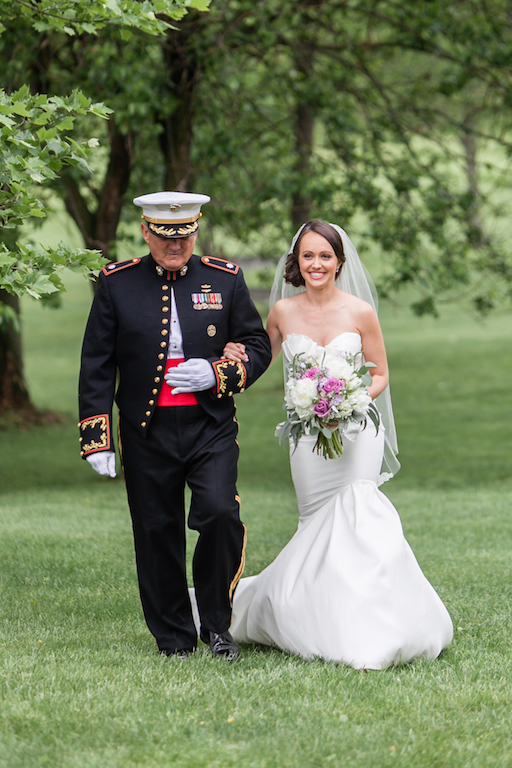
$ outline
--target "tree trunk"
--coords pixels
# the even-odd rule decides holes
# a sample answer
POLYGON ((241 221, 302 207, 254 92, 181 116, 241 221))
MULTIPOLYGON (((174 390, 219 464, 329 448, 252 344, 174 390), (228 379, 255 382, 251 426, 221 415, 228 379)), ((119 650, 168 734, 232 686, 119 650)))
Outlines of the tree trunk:
MULTIPOLYGON (((58 414, 38 410, 31 402, 24 376, 22 348, 22 337, 19 322, 17 330, 15 323, 10 322, 0 328, 0 430, 15 427, 20 428, 60 422, 61 418, 58 414)), ((0 288, 0 304, 4 304, 14 311, 19 319, 20 311, 19 297, 11 295, 0 288)))
POLYGON ((86 247, 100 250, 105 258, 111 259, 122 207, 123 197, 127 189, 133 164, 132 134, 124 134, 120 132, 113 118, 109 122, 109 134, 110 146, 109 161, 97 207, 95 211, 90 210, 82 194, 76 177, 72 170, 62 174, 62 184, 64 191, 64 200, 66 209, 77 225, 82 235, 86 247))
POLYGON ((483 244, 484 239, 483 224, 480 206, 480 194, 478 180, 476 152, 476 140, 474 135, 471 131, 473 121, 471 117, 467 116, 464 122, 467 132, 463 133, 461 140, 464 150, 465 156, 468 187, 473 196, 473 200, 471 221, 477 235, 475 244, 477 247, 483 244))
MULTIPOLYGON (((16 330, 15 325, 11 322, 4 326, 0 326, 0 414, 3 415, 6 411, 19 409, 32 408, 27 387, 24 380, 22 350, 21 330, 16 330)), ((19 299, 0 289, 0 302, 11 308, 19 316, 19 299)))
MULTIPOLYGON (((310 219, 312 201, 311 196, 307 191, 307 184, 309 180, 313 138, 314 116, 313 106, 308 99, 306 94, 298 92, 295 113, 295 159, 294 168, 298 186, 293 192, 291 216, 292 224, 295 231, 304 223, 310 219)), ((307 90, 308 81, 313 65, 313 56, 305 54, 299 51, 295 58, 295 65, 297 69, 303 76, 302 82, 306 85, 307 90)))
POLYGON ((195 16, 191 11, 181 24, 179 30, 168 30, 162 46, 164 61, 167 73, 166 88, 176 101, 176 106, 171 114, 162 116, 156 120, 161 124, 160 145, 164 157, 165 167, 164 184, 166 190, 186 191, 189 185, 191 172, 190 163, 190 152, 193 134, 193 120, 195 104, 195 90, 202 72, 197 49, 197 36, 203 23, 204 14, 195 16))
POLYGON ((311 196, 306 190, 310 169, 310 163, 312 147, 313 127, 313 111, 310 104, 298 102, 296 109, 295 138, 295 151, 296 155, 295 170, 300 186, 292 194, 292 223, 295 231, 310 218, 312 201, 311 196))
MULTIPOLYGON (((33 415, 36 411, 30 401, 28 390, 24 377, 22 350, 21 326, 19 322, 17 328, 14 323, 8 322, 0 327, 0 427, 15 422, 21 423, 27 414, 33 415)), ((10 295, 6 290, 0 289, 0 303, 10 308, 19 319, 20 313, 19 297, 10 295)), ((11 251, 15 248, 16 234, 12 229, 2 232, 1 239, 11 251)))

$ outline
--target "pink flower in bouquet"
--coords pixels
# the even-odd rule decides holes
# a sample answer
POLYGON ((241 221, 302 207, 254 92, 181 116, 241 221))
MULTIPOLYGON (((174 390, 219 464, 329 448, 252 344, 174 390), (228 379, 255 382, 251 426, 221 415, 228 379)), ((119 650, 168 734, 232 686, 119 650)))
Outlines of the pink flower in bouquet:
POLYGON ((327 394, 334 392, 339 392, 345 385, 345 381, 332 377, 325 381, 322 385, 323 391, 327 394))
POLYGON ((320 399, 314 406, 314 412, 318 417, 323 418, 330 413, 330 407, 329 402, 325 399, 320 399))
POLYGON ((322 371, 319 367, 312 367, 306 371, 301 378, 305 378, 314 379, 316 376, 321 375, 322 371))

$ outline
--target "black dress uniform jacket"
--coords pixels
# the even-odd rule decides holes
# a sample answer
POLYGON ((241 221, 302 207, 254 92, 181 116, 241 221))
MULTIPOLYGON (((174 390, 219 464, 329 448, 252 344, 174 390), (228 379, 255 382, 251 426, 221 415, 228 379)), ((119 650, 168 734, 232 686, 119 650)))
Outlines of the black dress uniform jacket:
POLYGON ((81 456, 85 457, 98 451, 113 450, 112 410, 117 375, 119 383, 115 399, 124 417, 142 434, 147 434, 161 387, 166 385, 164 379, 171 320, 171 286, 174 291, 182 334, 185 359, 202 357, 212 363, 217 382, 213 389, 196 393, 197 399, 205 411, 219 422, 233 417, 234 411, 233 394, 243 391, 260 376, 269 365, 271 357, 270 344, 239 267, 222 259, 192 255, 187 265, 178 272, 164 271, 149 254, 145 257, 107 265, 100 274, 96 294, 87 325, 83 344, 79 391, 81 456), (249 361, 243 364, 222 358, 222 350, 228 341, 244 342, 249 361))

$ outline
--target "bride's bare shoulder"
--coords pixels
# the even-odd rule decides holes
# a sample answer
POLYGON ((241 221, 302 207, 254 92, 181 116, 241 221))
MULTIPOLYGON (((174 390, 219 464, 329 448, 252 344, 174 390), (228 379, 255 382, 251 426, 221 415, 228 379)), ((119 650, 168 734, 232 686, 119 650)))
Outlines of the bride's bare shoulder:
POLYGON ((346 305, 351 311, 358 316, 363 317, 368 317, 375 314, 375 313, 371 305, 367 302, 351 294, 345 292, 344 294, 346 305))
POLYGON ((298 301, 300 294, 299 295, 291 297, 278 300, 273 306, 269 314, 276 318, 282 318, 286 317, 292 313, 297 307, 298 301))

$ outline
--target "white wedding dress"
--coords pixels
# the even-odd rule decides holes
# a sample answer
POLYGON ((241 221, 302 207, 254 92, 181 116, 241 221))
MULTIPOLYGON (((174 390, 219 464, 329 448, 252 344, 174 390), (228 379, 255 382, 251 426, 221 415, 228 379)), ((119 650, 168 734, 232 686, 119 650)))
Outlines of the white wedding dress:
MULTIPOLYGON (((242 579, 235 591, 231 632, 237 642, 271 645, 308 659, 317 657, 346 664, 358 669, 380 669, 420 657, 434 658, 452 641, 453 631, 451 619, 444 605, 422 572, 404 536, 398 512, 378 487, 384 440, 382 427, 377 433, 370 422, 354 442, 345 441, 341 458, 327 460, 313 452, 315 437, 302 437, 291 457, 291 469, 299 507, 299 520, 297 532, 272 563, 258 575, 242 579)), ((319 346, 305 335, 291 334, 281 346, 286 362, 299 352, 312 353, 319 346)), ((361 351, 361 336, 352 332, 339 335, 328 346, 355 354, 361 351)))

